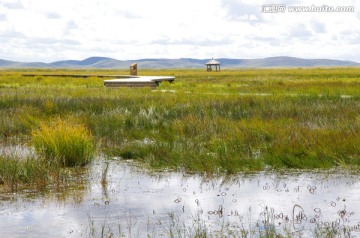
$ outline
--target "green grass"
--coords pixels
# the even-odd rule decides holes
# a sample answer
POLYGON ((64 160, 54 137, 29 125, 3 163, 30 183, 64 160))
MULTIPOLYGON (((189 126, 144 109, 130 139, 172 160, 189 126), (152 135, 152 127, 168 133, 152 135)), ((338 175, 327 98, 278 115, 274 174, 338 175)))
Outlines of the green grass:
POLYGON ((35 184, 37 188, 42 188, 46 186, 48 178, 47 179, 48 170, 34 159, 29 158, 25 159, 8 158, 0 157, 0 177, 1 183, 7 187, 11 191, 16 191, 22 184, 26 184, 31 187, 32 184, 35 184))
MULTIPOLYGON (((28 142, 33 132, 41 128, 50 135, 55 127, 50 123, 58 118, 76 118, 76 122, 88 129, 102 152, 127 159, 137 159, 145 165, 157 169, 184 170, 190 172, 223 173, 235 173, 239 171, 256 171, 268 168, 327 169, 336 166, 356 169, 360 164, 360 68, 322 68, 301 69, 224 70, 219 73, 208 73, 203 70, 142 70, 141 75, 170 75, 176 77, 174 84, 164 83, 154 91, 148 89, 104 88, 102 79, 97 78, 23 77, 20 71, 4 71, 0 77, 0 139, 5 140, 16 140, 28 142)), ((75 73, 114 74, 127 74, 127 71, 107 71, 75 71, 75 73)), ((62 157, 55 153, 59 149, 52 149, 45 157, 62 157)), ((62 152, 78 153, 80 149, 70 147, 62 152)), ((52 147, 47 138, 42 142, 52 147)), ((63 70, 50 73, 71 73, 63 70)), ((46 71, 35 71, 41 73, 46 71)))
POLYGON ((67 168, 61 167, 40 158, 29 157, 25 158, 9 157, 0 156, 0 192, 16 192, 25 188, 28 191, 48 191, 54 189, 58 189, 62 190, 63 188, 72 186, 76 183, 82 182, 80 178, 83 170, 78 167, 76 168, 67 168))

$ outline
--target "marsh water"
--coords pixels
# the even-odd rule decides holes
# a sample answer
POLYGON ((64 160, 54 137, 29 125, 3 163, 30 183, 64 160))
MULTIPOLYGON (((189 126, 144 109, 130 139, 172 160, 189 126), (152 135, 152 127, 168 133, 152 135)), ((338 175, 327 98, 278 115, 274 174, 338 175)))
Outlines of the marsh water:
POLYGON ((360 236, 360 183, 359 174, 341 170, 324 171, 262 172, 250 174, 240 174, 229 176, 207 176, 177 172, 157 172, 146 170, 134 162, 121 160, 116 158, 110 159, 98 158, 83 175, 82 181, 64 190, 54 190, 39 192, 26 190, 13 193, 0 194, 0 237, 110 237, 131 237, 167 237, 177 232, 184 236, 191 236, 199 226, 205 227, 210 233, 225 237, 224 233, 233 231, 238 232, 242 230, 256 230, 260 232, 269 228, 269 224, 276 229, 290 231, 295 237, 313 237, 315 227, 330 228, 346 228, 353 237, 360 236))

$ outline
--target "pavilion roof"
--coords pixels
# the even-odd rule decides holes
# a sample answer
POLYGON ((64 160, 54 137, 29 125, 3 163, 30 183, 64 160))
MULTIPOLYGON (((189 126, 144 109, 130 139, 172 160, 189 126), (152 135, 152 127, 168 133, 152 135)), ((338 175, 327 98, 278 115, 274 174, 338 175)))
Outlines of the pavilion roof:
POLYGON ((217 61, 212 58, 211 60, 206 63, 206 65, 220 65, 220 62, 217 61))

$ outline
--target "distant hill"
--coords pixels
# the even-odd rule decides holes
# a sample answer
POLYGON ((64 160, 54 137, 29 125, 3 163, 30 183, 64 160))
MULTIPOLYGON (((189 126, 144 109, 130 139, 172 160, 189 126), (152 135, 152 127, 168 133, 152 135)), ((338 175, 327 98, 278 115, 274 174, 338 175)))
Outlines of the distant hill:
POLYGON ((4 60, 0 59, 0 68, 44 68, 49 66, 46 63, 36 62, 27 63, 23 62, 17 62, 4 60))
MULTIPOLYGON (((150 59, 128 60, 120 60, 104 57, 92 57, 82 60, 71 60, 59 61, 51 63, 31 62, 18 62, 3 60, 0 59, 0 68, 128 68, 133 63, 138 63, 139 68, 152 68, 156 69, 165 68, 205 68, 204 64, 210 59, 195 59, 191 58, 169 59, 150 59)), ((305 59, 283 56, 272 57, 261 59, 237 59, 221 58, 217 59, 221 64, 221 68, 253 68, 276 67, 320 67, 343 66, 360 66, 360 63, 351 61, 347 61, 324 59, 305 59)))

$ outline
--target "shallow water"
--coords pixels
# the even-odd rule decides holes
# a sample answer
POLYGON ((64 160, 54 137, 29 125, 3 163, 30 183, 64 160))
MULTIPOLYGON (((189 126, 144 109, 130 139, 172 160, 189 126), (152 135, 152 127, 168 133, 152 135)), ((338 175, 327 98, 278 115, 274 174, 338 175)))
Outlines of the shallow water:
POLYGON ((104 234, 111 234, 138 237, 155 236, 169 236, 170 230, 186 227, 185 234, 193 234, 195 221, 200 220, 211 231, 228 229, 238 231, 243 230, 267 230, 264 220, 268 220, 278 229, 288 228, 296 237, 312 237, 316 224, 323 227, 347 227, 354 237, 360 236, 360 188, 359 173, 355 174, 340 170, 328 172, 302 172, 280 173, 264 172, 253 174, 241 174, 232 176, 208 178, 198 175, 190 175, 177 172, 150 172, 140 168, 130 161, 97 159, 88 171, 88 183, 69 188, 65 191, 48 191, 41 194, 23 190, 17 194, 0 194, 0 237, 78 237, 101 236, 102 228, 104 234), (106 179, 102 183, 102 175, 107 162, 108 168, 106 179))
POLYGON ((9 158, 20 158, 35 157, 35 152, 34 148, 21 144, 7 143, 3 143, 1 144, 0 145, 0 156, 3 156, 9 158))

